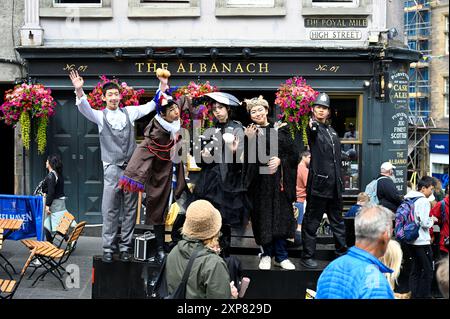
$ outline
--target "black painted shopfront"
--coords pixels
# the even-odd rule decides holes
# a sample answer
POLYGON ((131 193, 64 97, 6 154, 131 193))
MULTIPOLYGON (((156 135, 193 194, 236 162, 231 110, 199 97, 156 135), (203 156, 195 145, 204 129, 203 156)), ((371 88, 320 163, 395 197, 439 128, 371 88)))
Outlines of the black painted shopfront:
MULTIPOLYGON (((378 173, 380 162, 391 161, 396 165, 397 186, 402 193, 406 190, 407 144, 408 117, 407 113, 408 79, 409 63, 418 59, 418 52, 403 49, 374 47, 369 49, 335 50, 315 49, 251 48, 243 54, 243 48, 220 48, 212 54, 209 48, 185 48, 182 56, 176 53, 176 48, 154 49, 152 56, 145 56, 145 48, 133 49, 123 49, 120 55, 114 54, 114 49, 74 49, 22 48, 19 53, 27 60, 29 77, 51 88, 58 104, 56 116, 49 123, 47 153, 59 153, 63 159, 68 209, 81 219, 93 224, 101 223, 102 170, 97 127, 79 114, 75 105, 75 97, 68 74, 70 69, 77 69, 85 80, 86 93, 96 85, 101 75, 118 78, 133 87, 145 89, 147 94, 141 103, 151 99, 159 81, 155 77, 156 67, 168 68, 172 72, 171 85, 186 85, 191 81, 209 82, 222 90, 236 95, 240 100, 262 95, 273 104, 278 86, 292 76, 303 76, 314 89, 328 93, 336 110, 333 125, 342 139, 343 150, 347 155, 343 161, 346 195, 356 195, 378 173)), ((30 185, 32 189, 45 174, 45 160, 33 148, 30 152, 30 185)), ((138 121, 135 134, 140 137, 152 114, 138 121)), ((236 112, 236 117, 244 123, 248 120, 243 112, 236 112)), ((270 115, 274 119, 278 110, 276 106, 270 115)))

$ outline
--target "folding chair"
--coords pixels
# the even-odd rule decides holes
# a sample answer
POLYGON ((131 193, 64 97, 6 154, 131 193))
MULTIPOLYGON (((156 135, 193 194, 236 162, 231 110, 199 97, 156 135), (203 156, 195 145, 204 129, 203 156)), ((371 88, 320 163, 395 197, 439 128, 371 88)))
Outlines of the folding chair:
MULTIPOLYGON (((59 223, 55 233, 52 237, 51 241, 56 247, 60 248, 66 242, 70 235, 71 226, 74 224, 76 225, 75 218, 73 215, 66 211, 62 217, 59 223)), ((39 245, 40 241, 32 240, 24 240, 20 241, 28 247, 27 248, 31 249, 36 246, 39 245)), ((39 268, 43 265, 33 263, 29 266, 33 268, 39 268)), ((28 279, 32 278, 30 275, 28 279)))
MULTIPOLYGON (((87 222, 81 222, 75 226, 66 244, 64 249, 56 246, 49 242, 30 241, 22 240, 23 243, 28 247, 36 250, 34 258, 40 261, 45 270, 36 278, 32 284, 32 288, 37 284, 38 280, 43 280, 48 273, 52 274, 61 284, 64 290, 67 290, 62 280, 63 274, 68 274, 72 281, 73 281, 71 274, 66 271, 63 266, 68 260, 75 249, 78 240, 87 222)), ((35 268, 29 278, 31 278, 38 268, 35 268)))
MULTIPOLYGON (((7 268, 9 265, 15 274, 15 270, 11 263, 0 253, 0 258, 4 260, 5 262, 5 264, 0 264, 0 267, 3 268, 6 273, 10 278, 10 279, 14 279, 13 278, 11 274, 8 270, 7 268)), ((0 251, 1 251, 3 243, 3 237, 4 231, 1 227, 0 230, 0 251)))
POLYGON ((19 280, 17 282, 13 280, 0 279, 0 299, 12 299, 20 284, 24 276, 27 269, 31 262, 34 257, 36 249, 33 249, 30 254, 21 272, 19 280))
POLYGON ((75 218, 73 215, 66 211, 60 221, 57 228, 55 233, 52 238, 52 243, 59 248, 61 247, 64 242, 68 239, 72 224, 75 222, 75 218), (56 240, 56 245, 55 243, 56 240))

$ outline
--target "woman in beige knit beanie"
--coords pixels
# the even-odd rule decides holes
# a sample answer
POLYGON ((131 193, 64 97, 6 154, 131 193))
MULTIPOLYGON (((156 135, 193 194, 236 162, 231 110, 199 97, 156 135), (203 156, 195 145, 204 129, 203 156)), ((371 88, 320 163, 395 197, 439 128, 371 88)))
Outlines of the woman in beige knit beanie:
POLYGON ((232 281, 230 284, 230 276, 225 262, 219 255, 220 250, 218 241, 222 224, 222 220, 220 212, 209 202, 205 200, 198 200, 191 203, 186 211, 186 219, 182 228, 183 240, 180 240, 167 257, 166 266, 166 277, 168 290, 169 294, 173 293, 177 288, 181 281, 185 270, 192 254, 197 251, 198 252, 189 275, 186 288, 186 299, 228 299, 237 297, 237 291, 232 281))

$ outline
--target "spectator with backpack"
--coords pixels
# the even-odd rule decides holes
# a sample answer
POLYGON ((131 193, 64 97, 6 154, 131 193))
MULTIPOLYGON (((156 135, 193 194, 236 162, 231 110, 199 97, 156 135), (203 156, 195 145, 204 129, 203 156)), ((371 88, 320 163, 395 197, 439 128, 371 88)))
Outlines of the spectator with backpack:
POLYGON ((209 202, 205 200, 197 200, 190 204, 186 211, 186 219, 182 228, 183 239, 172 250, 166 258, 165 277, 167 284, 167 292, 174 299, 226 299, 237 298, 238 294, 237 290, 233 282, 230 282, 230 277, 226 263, 219 255, 220 251, 219 241, 220 231, 222 224, 222 218, 220 212, 209 202), (184 289, 182 297, 179 292, 184 289), (182 278, 186 276, 186 280, 183 282, 182 278), (185 274, 187 268, 189 271, 185 274))
MULTIPOLYGON (((418 231, 418 237, 414 240, 406 243, 409 251, 412 263, 409 282, 412 298, 431 298, 431 285, 433 277, 433 259, 431 245, 430 229, 438 219, 435 217, 430 217, 430 213, 431 207, 428 198, 432 195, 435 182, 432 177, 425 176, 418 182, 417 191, 410 191, 405 197, 405 201, 412 201, 414 204, 410 206, 413 210, 414 222, 419 226, 418 231)), ((397 229, 397 218, 399 214, 405 214, 401 211, 405 206, 402 205, 396 213, 396 231, 397 229)), ((398 233, 395 234, 398 238, 398 233)))
POLYGON ((377 205, 381 205, 389 209, 393 212, 395 212, 402 202, 402 198, 397 189, 395 185, 393 180, 395 167, 389 162, 383 162, 380 168, 380 175, 374 180, 366 186, 365 192, 369 195, 371 203, 377 205))
POLYGON ((449 196, 448 191, 449 187, 447 184, 446 190, 446 194, 445 198, 440 201, 432 208, 431 212, 431 216, 433 216, 438 219, 437 224, 440 228, 439 237, 439 251, 440 257, 444 257, 448 256, 449 227, 449 196))

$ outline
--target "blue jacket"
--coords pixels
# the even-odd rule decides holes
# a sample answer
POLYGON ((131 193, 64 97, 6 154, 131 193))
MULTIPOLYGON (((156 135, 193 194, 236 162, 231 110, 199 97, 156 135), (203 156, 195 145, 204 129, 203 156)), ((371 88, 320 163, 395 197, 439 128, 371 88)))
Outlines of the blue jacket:
POLYGON ((359 212, 362 207, 361 205, 356 204, 352 206, 345 215, 345 217, 356 217, 357 214, 359 214, 359 212))
POLYGON ((320 276, 317 287, 316 299, 394 299, 394 295, 386 278, 382 273, 392 273, 393 271, 380 262, 377 258, 365 251, 354 246, 350 248, 347 254, 335 260, 327 266, 320 276))

